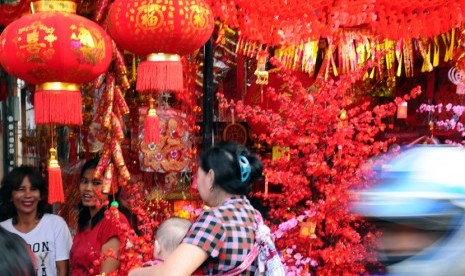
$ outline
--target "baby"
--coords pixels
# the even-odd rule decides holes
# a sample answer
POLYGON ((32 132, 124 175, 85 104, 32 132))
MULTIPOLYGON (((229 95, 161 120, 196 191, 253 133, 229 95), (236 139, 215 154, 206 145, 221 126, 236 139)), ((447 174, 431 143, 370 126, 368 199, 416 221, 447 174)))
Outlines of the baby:
POLYGON ((190 221, 186 219, 178 217, 170 217, 160 224, 158 228, 156 233, 156 237, 154 247, 154 260, 144 263, 143 267, 144 266, 152 266, 164 261, 176 248, 182 241, 185 236, 191 225, 190 221))

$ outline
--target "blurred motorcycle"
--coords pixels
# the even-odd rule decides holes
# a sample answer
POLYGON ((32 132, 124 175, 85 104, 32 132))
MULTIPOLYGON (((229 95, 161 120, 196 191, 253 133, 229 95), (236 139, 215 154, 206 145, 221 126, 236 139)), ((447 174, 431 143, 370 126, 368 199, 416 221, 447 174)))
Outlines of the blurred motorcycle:
POLYGON ((352 211, 362 216, 376 225, 383 233, 378 249, 379 255, 378 260, 385 265, 388 275, 407 275, 436 276, 440 275, 461 276, 465 275, 465 147, 438 145, 419 145, 409 147, 401 150, 392 157, 384 157, 388 160, 374 167, 375 177, 375 184, 367 189, 352 191, 356 198, 352 203, 352 211))

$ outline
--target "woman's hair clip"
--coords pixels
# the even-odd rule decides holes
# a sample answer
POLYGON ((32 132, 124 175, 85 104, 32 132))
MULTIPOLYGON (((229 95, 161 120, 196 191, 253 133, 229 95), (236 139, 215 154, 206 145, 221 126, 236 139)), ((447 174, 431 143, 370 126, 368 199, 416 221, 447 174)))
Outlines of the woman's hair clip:
POLYGON ((251 172, 251 168, 250 164, 248 160, 245 156, 241 155, 239 161, 240 168, 241 172, 241 180, 243 183, 246 182, 249 177, 251 172))

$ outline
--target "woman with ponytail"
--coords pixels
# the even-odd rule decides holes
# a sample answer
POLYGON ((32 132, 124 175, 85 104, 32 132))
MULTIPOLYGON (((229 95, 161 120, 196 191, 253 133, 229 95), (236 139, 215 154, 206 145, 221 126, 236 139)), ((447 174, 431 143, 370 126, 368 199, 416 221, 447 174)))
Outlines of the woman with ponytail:
POLYGON ((251 183, 260 178, 263 170, 262 162, 242 145, 228 142, 224 142, 214 146, 201 154, 200 162, 197 174, 197 188, 201 198, 206 205, 210 207, 204 211, 192 225, 180 246, 162 263, 153 267, 141 268, 131 271, 130 276, 145 275, 190 275, 199 267, 204 275, 254 275, 258 268, 258 244, 257 230, 262 223, 261 214, 253 208, 246 196, 251 190, 251 183))

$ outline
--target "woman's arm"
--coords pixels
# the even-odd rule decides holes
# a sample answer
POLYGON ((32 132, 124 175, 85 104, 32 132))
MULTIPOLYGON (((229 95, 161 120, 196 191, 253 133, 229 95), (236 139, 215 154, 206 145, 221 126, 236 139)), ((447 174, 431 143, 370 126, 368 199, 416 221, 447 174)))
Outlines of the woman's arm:
POLYGON ((101 264, 101 268, 100 273, 108 273, 118 269, 119 267, 119 250, 120 242, 118 238, 119 237, 112 237, 103 245, 101 249, 101 253, 105 255, 105 257, 101 264), (108 257, 109 250, 114 252, 116 259, 112 257, 108 257))
POLYGON ((67 260, 62 260, 60 261, 56 261, 57 276, 67 276, 68 274, 68 269, 69 261, 67 260))
POLYGON ((198 246, 183 243, 177 247, 175 251, 171 254, 165 262, 155 266, 151 267, 138 268, 130 271, 129 276, 159 275, 164 276, 186 276, 191 275, 197 268, 201 266, 204 261, 208 259, 208 254, 198 246))

